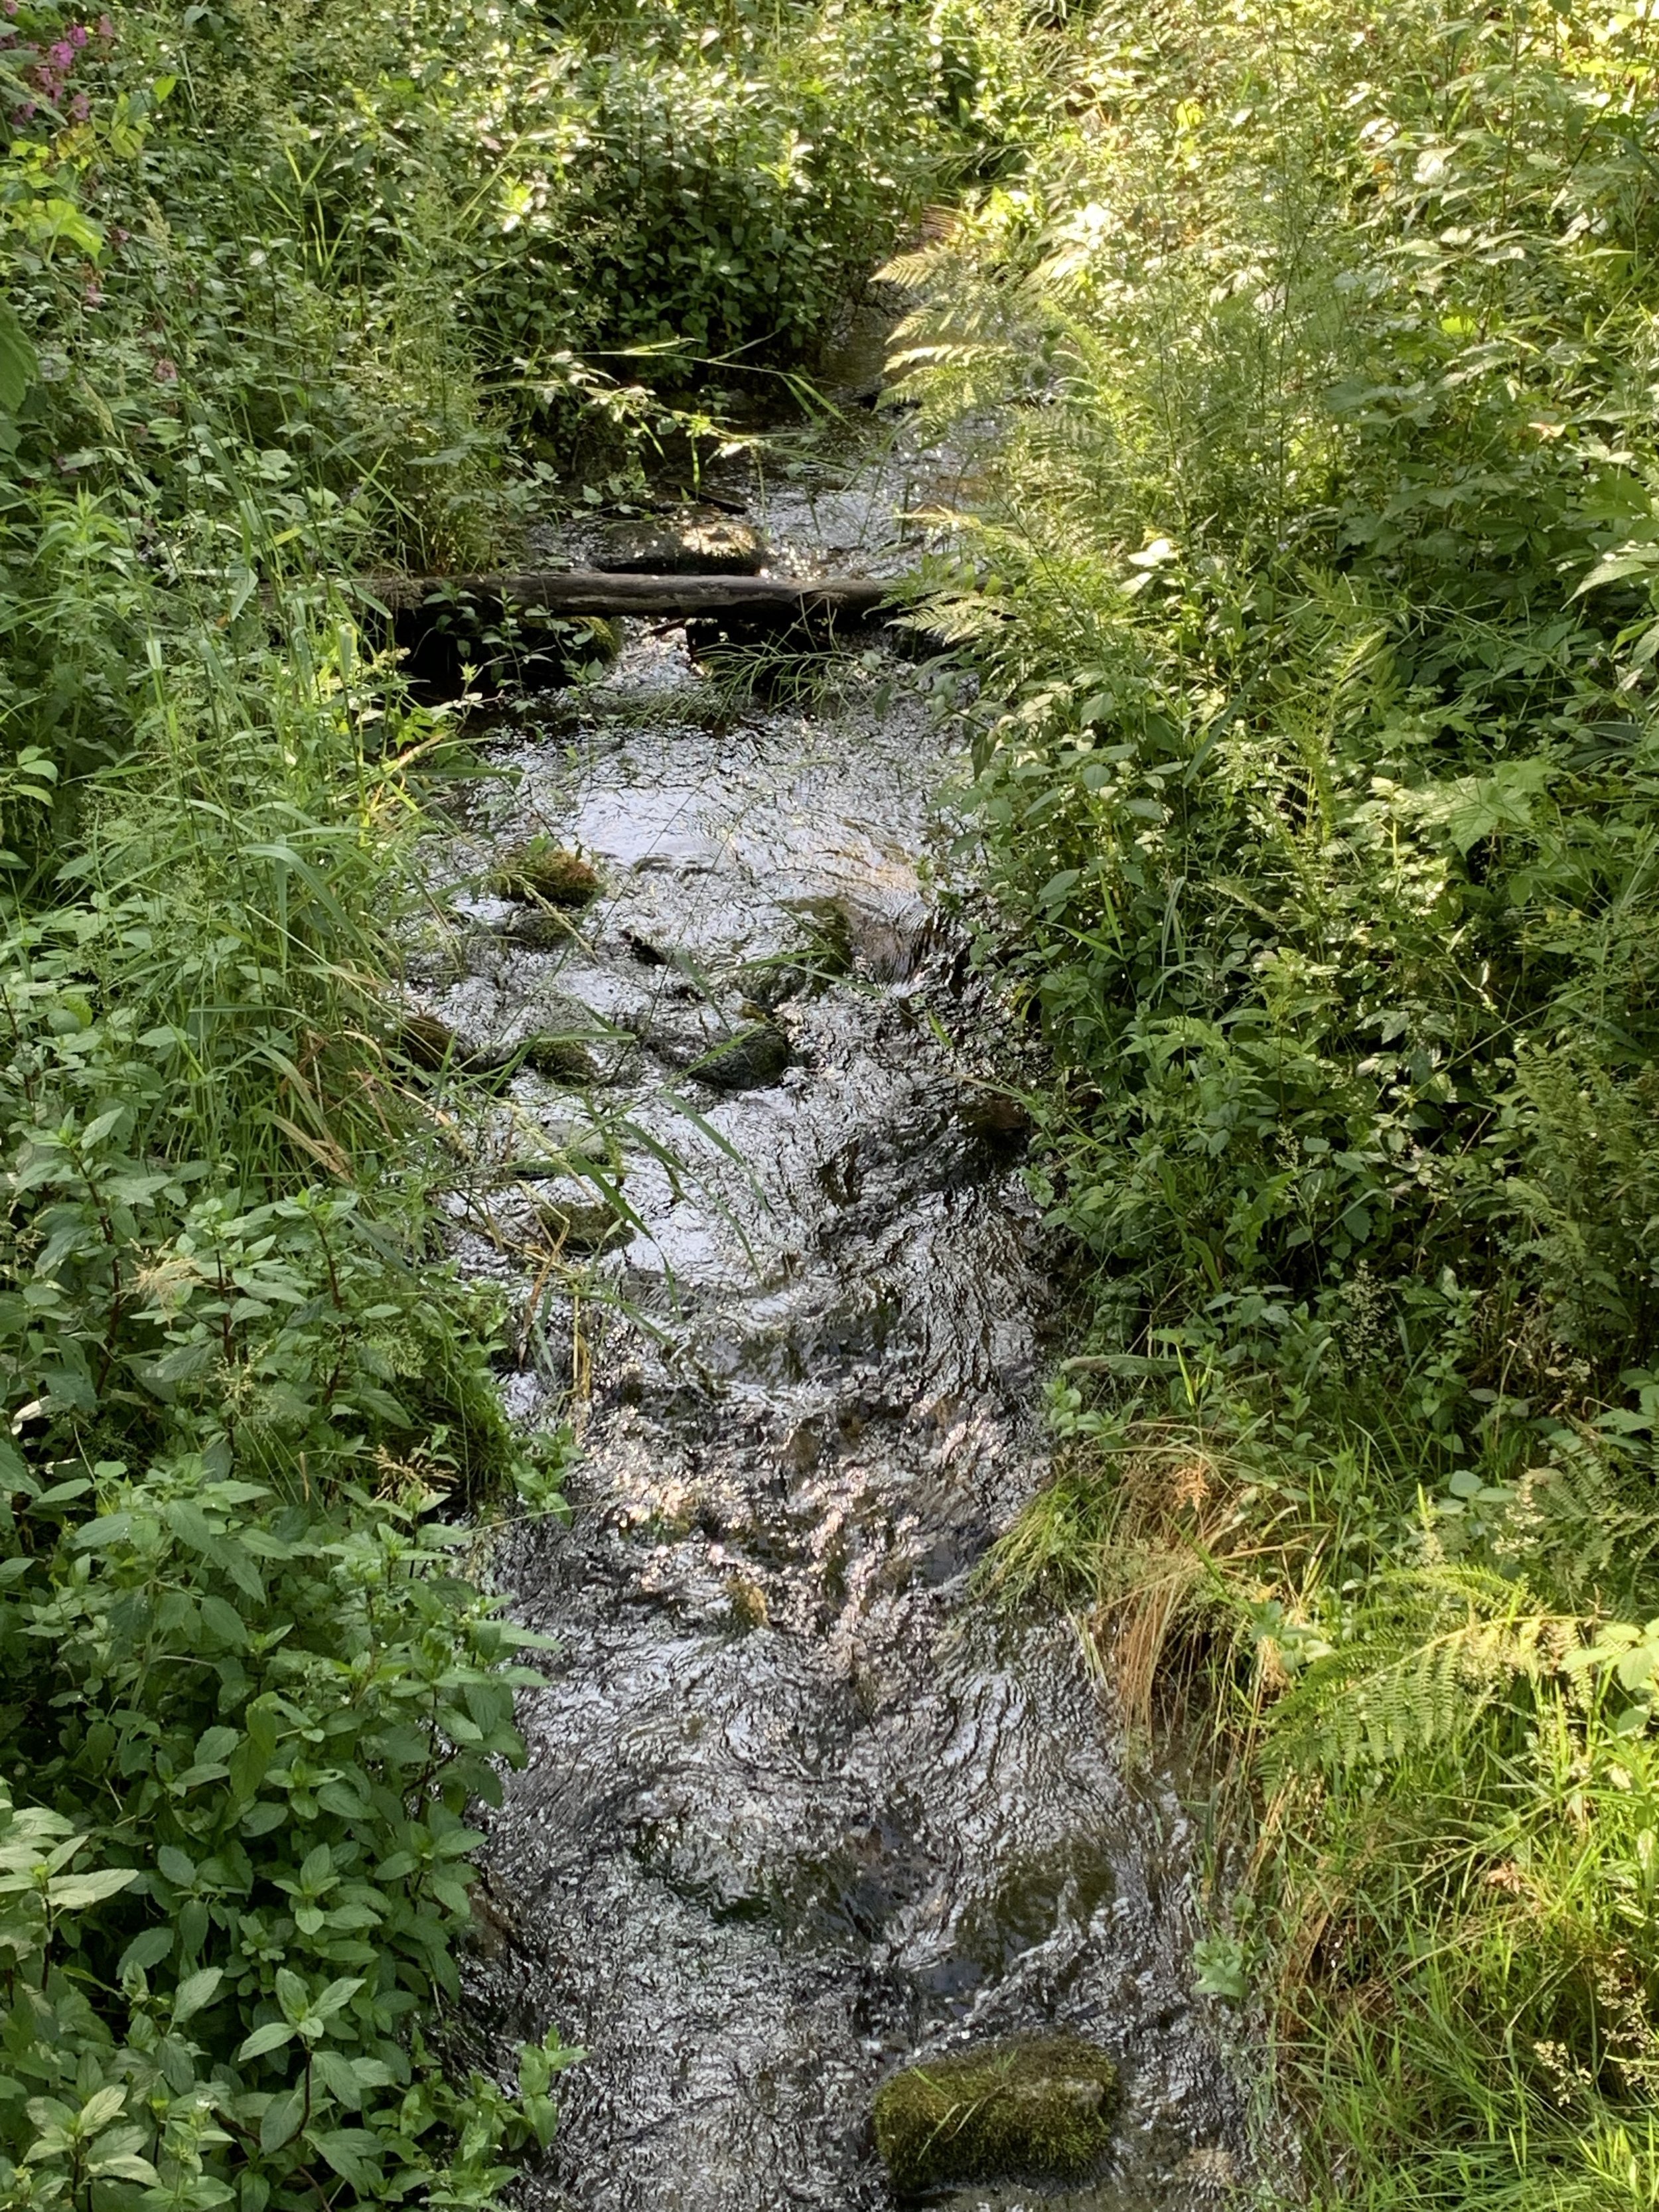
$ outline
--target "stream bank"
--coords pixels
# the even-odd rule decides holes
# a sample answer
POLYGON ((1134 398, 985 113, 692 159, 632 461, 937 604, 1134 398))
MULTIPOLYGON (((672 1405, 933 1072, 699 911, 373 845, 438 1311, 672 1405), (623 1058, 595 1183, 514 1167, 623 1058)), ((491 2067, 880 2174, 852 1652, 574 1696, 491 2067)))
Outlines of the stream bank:
MULTIPOLYGON (((1021 1180, 1018 1130, 993 1090, 995 1021, 951 915, 956 830, 937 799, 963 766, 924 675, 875 642, 803 678, 795 704, 745 697, 698 669, 681 633, 639 623, 602 680, 524 708, 484 748, 495 772, 433 871, 455 930, 411 962, 422 1008, 478 1048, 556 1036, 589 1055, 586 1091, 521 1071, 481 1137, 480 1173, 453 1201, 453 1242, 469 1273, 507 1280, 537 1311, 509 1395, 526 1419, 571 1408, 581 1438, 568 1526, 524 1523, 495 1561, 519 1618, 555 1640, 545 1686, 520 1700, 529 1763, 511 1778, 484 1856, 485 1945, 469 1992, 472 2033, 493 2048, 557 2025, 589 2055, 567 2081, 560 2138, 528 2201, 574 2212, 840 2212, 890 2201, 870 2141, 873 2093, 898 2066, 991 2039, 1058 2027, 1101 2043, 1121 2066, 1123 2112, 1109 2172, 1080 2191, 965 2189, 952 2204, 1117 2212, 1213 2203, 1243 2175, 1243 2097, 1191 1981, 1194 1838, 1174 1789, 1127 1772, 1096 1680, 1066 1626, 999 1625, 974 1605, 972 1568, 1045 1478, 1037 1396, 1053 1259, 1021 1180), (538 839, 592 863, 601 896, 528 942, 522 907, 500 896, 501 856, 538 839), (764 1034, 776 1048, 739 1084, 708 1079, 731 1041, 764 1034), (515 1180, 514 1164, 588 1154, 590 1181, 515 1180), (613 1237, 573 1225, 617 1188, 624 1210, 613 1237)), ((890 459, 751 494, 751 519, 796 570, 902 563, 896 529, 926 457, 890 459)))

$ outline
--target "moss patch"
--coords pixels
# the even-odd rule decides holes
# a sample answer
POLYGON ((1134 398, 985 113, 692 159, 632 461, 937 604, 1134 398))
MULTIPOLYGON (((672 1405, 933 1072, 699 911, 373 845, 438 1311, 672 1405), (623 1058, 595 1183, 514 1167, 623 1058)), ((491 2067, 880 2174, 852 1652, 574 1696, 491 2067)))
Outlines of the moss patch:
POLYGON ((554 907, 579 908, 589 902, 600 890, 600 878, 592 864, 574 853, 538 838, 507 852, 490 878, 489 888, 496 896, 514 900, 537 899, 554 907))
POLYGON ((1118 2103, 1116 2068, 1101 2050, 1081 2038, 1065 2034, 1014 2040, 907 2069, 884 2083, 874 2102, 876 2145, 899 2194, 911 2196, 945 2184, 1004 2179, 1078 2179, 1094 2169, 1109 2148, 1118 2103))

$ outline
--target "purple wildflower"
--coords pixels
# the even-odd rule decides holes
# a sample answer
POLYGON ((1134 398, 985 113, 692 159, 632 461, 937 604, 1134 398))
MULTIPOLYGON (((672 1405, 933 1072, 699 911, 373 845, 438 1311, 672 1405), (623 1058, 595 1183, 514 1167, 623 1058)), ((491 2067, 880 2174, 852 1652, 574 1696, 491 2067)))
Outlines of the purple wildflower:
POLYGON ((67 40, 55 42, 47 51, 47 59, 59 71, 67 71, 74 66, 75 49, 67 40))
POLYGON ((90 113, 90 99, 85 92, 76 93, 70 104, 69 112, 73 120, 78 123, 84 123, 88 120, 90 113))
POLYGON ((68 42, 71 47, 77 50, 85 46, 88 43, 91 34, 87 27, 76 21, 70 27, 67 35, 68 42))

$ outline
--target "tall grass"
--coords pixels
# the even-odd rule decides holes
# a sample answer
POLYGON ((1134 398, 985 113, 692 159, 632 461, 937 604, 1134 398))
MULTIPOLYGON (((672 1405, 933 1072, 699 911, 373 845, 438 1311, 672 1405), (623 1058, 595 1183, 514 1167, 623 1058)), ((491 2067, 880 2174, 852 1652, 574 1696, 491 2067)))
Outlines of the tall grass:
POLYGON ((1073 1462, 992 1569, 1010 1595, 1042 1585, 1087 1614, 1142 1721, 1179 1689, 1212 1716, 1233 1812, 1254 1808, 1256 1858, 1202 1969, 1217 1991, 1264 1993, 1278 2021, 1280 2081, 1306 2126, 1313 2198, 1371 2205, 1649 2206, 1655 2199, 1652 1643, 1656 1225, 1652 1171, 1655 483, 1651 410, 1659 198, 1651 128, 1659 46, 1646 9, 1260 6, 1199 12, 1176 0, 1149 11, 1100 8, 1071 30, 1066 100, 1024 177, 981 196, 950 240, 896 270, 927 297, 899 348, 935 417, 991 428, 983 497, 939 579, 936 620, 984 672, 975 789, 1006 917, 987 947, 1056 1055, 1036 1182, 1082 1255, 1085 1337, 1055 1404, 1073 1462))

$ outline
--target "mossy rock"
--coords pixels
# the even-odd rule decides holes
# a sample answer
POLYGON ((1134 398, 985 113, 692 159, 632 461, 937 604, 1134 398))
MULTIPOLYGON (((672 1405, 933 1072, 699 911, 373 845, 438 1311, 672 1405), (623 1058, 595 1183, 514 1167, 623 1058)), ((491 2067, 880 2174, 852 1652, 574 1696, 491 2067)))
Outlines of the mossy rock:
POLYGON ((507 942, 515 947, 532 951, 562 951, 570 945, 576 932, 568 912, 543 905, 520 908, 503 933, 507 942))
POLYGON ((907 2069, 884 2083, 874 2101, 876 2147, 900 2196, 914 2196, 945 2185, 997 2181, 1079 2180, 1096 2170, 1111 2145, 1118 2104, 1117 2069, 1102 2050, 1080 2037, 1060 2034, 1015 2039, 907 2069))
POLYGON ((602 882, 592 865, 576 854, 538 839, 505 853, 489 879, 489 889, 497 896, 515 901, 538 900, 551 907, 575 908, 586 905, 599 894, 602 882))
POLYGON ((763 1587, 751 1577, 738 1574, 728 1577, 726 1585, 728 1621, 738 1632, 746 1634, 767 1626, 769 1620, 769 1601, 763 1587))
POLYGON ((698 1080, 719 1090, 738 1091, 764 1088, 777 1082, 790 1064, 793 1056, 789 1042, 782 1029, 769 1022, 760 1022, 738 1032, 732 1038, 694 1062, 690 1071, 698 1080))
POLYGON ((497 1072, 504 1061, 500 1049, 479 1048, 466 1044, 450 1024, 430 1014, 416 1013, 405 1017, 398 1025, 392 1041, 404 1059, 423 1072, 486 1075, 497 1072))
POLYGON ((429 1073, 441 1069, 456 1054, 459 1058, 457 1035, 452 1026, 431 1015, 418 1012, 405 1017, 396 1031, 394 1042, 400 1054, 415 1066, 429 1073))
POLYGON ((540 1232, 556 1250, 577 1255, 598 1253, 625 1228, 611 1203, 582 1189, 573 1192, 568 1189, 559 1195, 539 1200, 535 1209, 540 1232))
POLYGON ((526 1039, 520 1049, 520 1065, 553 1081, 575 1088, 591 1088, 601 1082, 601 1070, 587 1046, 576 1038, 549 1034, 536 1034, 526 1039))

